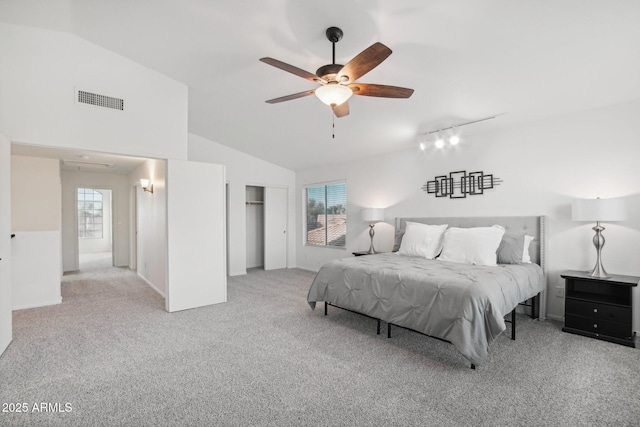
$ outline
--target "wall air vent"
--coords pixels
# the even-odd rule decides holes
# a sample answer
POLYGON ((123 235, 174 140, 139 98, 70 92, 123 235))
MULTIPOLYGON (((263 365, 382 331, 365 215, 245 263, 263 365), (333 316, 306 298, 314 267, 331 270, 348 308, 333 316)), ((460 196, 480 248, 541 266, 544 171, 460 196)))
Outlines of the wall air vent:
POLYGON ((77 102, 82 103, 88 104, 96 106, 120 110, 124 110, 124 100, 119 98, 111 97, 81 90, 77 90, 77 102))

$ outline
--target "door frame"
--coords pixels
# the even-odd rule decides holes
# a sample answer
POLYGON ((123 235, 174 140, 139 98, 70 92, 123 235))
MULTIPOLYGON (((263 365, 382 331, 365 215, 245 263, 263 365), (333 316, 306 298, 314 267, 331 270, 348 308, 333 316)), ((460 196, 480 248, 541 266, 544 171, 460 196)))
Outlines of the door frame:
POLYGON ((11 145, 10 140, 0 133, 0 251, 0 356, 12 341, 13 336, 12 313, 12 290, 11 267, 12 260, 11 239, 10 235, 11 231, 11 145))
POLYGON ((117 246, 116 243, 117 235, 114 231, 117 224, 115 212, 117 208, 117 192, 116 187, 109 185, 104 186, 102 185, 74 185, 74 193, 73 197, 74 201, 74 227, 73 234, 74 238, 73 242, 74 250, 74 257, 75 269, 76 271, 80 269, 79 260, 79 246, 78 225, 79 223, 77 201, 77 194, 78 188, 89 188, 95 190, 111 190, 111 255, 112 253, 111 261, 111 265, 115 267, 116 251, 117 246))

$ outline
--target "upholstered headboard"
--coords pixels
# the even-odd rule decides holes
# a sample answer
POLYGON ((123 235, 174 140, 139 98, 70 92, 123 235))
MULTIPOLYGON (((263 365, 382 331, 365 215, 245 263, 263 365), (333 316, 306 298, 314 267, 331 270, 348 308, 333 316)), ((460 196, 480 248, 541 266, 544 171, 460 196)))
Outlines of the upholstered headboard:
POLYGON ((529 235, 534 236, 535 240, 531 243, 530 248, 531 261, 539 265, 545 270, 546 240, 546 216, 499 216, 497 217, 434 217, 412 218, 396 218, 395 227, 396 247, 399 243, 400 239, 404 232, 407 221, 435 225, 446 224, 450 227, 459 227, 463 228, 491 226, 495 224, 505 227, 505 236, 516 236, 524 233, 529 235))

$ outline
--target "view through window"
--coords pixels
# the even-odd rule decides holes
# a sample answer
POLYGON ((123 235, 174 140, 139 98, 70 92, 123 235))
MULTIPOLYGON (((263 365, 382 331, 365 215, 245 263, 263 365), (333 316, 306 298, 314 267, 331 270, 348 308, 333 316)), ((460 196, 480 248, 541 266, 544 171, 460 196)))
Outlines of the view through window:
POLYGON ((103 196, 101 192, 90 188, 77 188, 77 195, 78 219, 78 238, 103 238, 103 196))
POLYGON ((326 185, 312 186, 306 188, 306 245, 344 247, 346 243, 347 220, 346 211, 347 202, 346 197, 346 182, 326 185))

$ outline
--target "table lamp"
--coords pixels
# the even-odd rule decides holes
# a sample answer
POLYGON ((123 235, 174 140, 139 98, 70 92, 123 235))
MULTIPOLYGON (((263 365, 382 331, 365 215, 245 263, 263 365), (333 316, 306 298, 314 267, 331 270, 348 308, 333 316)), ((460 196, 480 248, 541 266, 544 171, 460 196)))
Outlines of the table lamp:
POLYGON ((597 254, 596 264, 589 275, 595 278, 606 278, 610 277, 605 270, 602 264, 601 255, 601 251, 605 241, 602 231, 606 230, 599 222, 610 222, 626 220, 627 216, 625 202, 621 199, 598 199, 578 199, 573 201, 572 206, 572 220, 577 221, 583 221, 596 222, 596 225, 592 228, 595 232, 593 239, 593 243, 596 248, 597 254))
POLYGON ((384 221, 384 209, 380 208, 363 208, 360 213, 362 222, 368 222, 370 227, 369 233, 371 241, 369 251, 366 253, 371 254, 376 254, 373 243, 373 238, 375 233, 374 228, 376 222, 384 221))

